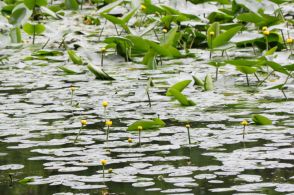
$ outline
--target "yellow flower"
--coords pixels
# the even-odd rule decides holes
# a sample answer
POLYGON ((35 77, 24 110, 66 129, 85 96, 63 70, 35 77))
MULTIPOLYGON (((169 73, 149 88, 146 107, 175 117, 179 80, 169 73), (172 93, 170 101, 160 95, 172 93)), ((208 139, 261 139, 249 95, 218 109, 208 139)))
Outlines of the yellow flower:
POLYGON ((270 31, 266 30, 262 32, 264 33, 263 34, 266 36, 268 36, 270 33, 270 31))
POLYGON ((80 121, 82 126, 86 126, 87 124, 87 120, 84 119, 80 121))
POLYGON ((108 173, 112 173, 113 171, 112 167, 111 169, 110 167, 108 170, 108 173))
POLYGON ((107 164, 107 160, 104 159, 100 161, 101 165, 105 166, 107 164))
POLYGON ((141 6, 141 10, 144 11, 145 11, 147 7, 146 6, 142 4, 141 6))
POLYGON ((262 31, 267 31, 268 29, 265 25, 263 28, 262 26, 262 31))
POLYGON ((137 128, 139 131, 143 130, 143 127, 142 126, 138 126, 137 128))
POLYGON ((162 31, 163 33, 167 33, 167 29, 163 28, 165 29, 162 29, 162 31))
POLYGON ((128 138, 128 143, 132 143, 133 142, 132 138, 128 138))
POLYGON ((186 124, 186 128, 190 128, 191 127, 190 124, 186 124))
POLYGON ((107 120, 105 123, 105 125, 109 127, 112 126, 112 121, 111 120, 107 120))
POLYGON ((106 52, 106 48, 104 47, 99 50, 103 53, 106 52))
POLYGON ((77 89, 73 86, 70 86, 70 91, 73 92, 77 89))
POLYGON ((106 108, 108 106, 108 102, 107 101, 103 101, 102 104, 102 106, 106 108))
POLYGON ((292 38, 288 38, 286 41, 287 44, 292 44, 293 43, 293 39, 292 38))
POLYGON ((243 120, 241 123, 241 125, 246 126, 250 125, 249 124, 247 120, 243 120))
POLYGON ((212 31, 210 32, 209 33, 210 36, 214 36, 215 34, 216 33, 212 31))

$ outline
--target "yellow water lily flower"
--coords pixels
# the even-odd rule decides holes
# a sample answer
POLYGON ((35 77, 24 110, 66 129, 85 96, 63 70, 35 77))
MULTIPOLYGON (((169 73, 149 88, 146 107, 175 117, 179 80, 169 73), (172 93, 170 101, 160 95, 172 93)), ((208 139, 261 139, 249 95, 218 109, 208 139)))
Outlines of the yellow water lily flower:
POLYGON ((102 105, 105 109, 108 105, 108 102, 107 101, 103 101, 102 104, 102 105))
POLYGON ((270 31, 266 30, 262 32, 264 33, 263 34, 266 36, 268 36, 270 33, 270 31))
POLYGON ((84 119, 80 121, 82 126, 86 126, 87 124, 87 120, 84 119))
POLYGON ((241 125, 246 126, 250 125, 249 124, 247 120, 243 120, 241 123, 241 125))
POLYGON ((293 39, 292 38, 288 38, 286 41, 287 44, 292 44, 293 43, 293 39))
POLYGON ((107 160, 104 159, 100 161, 101 165, 105 166, 107 164, 107 160))
POLYGON ((105 123, 105 125, 109 127, 112 126, 112 121, 111 120, 107 120, 105 123))

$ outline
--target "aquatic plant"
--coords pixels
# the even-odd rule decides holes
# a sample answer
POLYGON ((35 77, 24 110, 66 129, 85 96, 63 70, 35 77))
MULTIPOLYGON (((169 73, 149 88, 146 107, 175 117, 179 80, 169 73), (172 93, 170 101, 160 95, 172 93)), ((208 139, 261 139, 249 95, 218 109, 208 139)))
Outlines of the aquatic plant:
POLYGON ((75 141, 74 139, 74 143, 76 143, 81 132, 84 126, 85 127, 87 124, 87 120, 83 119, 80 121, 81 125, 80 129, 77 135, 76 136, 75 141))
POLYGON ((106 112, 106 110, 109 104, 107 101, 103 101, 102 103, 103 109, 104 107, 104 112, 106 112))
POLYGON ((187 130, 188 135, 188 139, 190 145, 191 143, 190 129, 191 128, 190 124, 186 124, 185 126, 187 130))
POLYGON ((139 145, 141 148, 141 133, 143 129, 143 127, 142 126, 138 126, 137 128, 139 136, 139 145))
POLYGON ((246 126, 250 125, 249 124, 247 120, 244 120, 240 123, 243 127, 243 140, 245 138, 246 128, 246 126))
POLYGON ((112 125, 112 121, 110 120, 106 120, 105 123, 106 128, 107 126, 106 135, 106 141, 108 141, 110 128, 112 125))
POLYGON ((103 173, 103 179, 105 176, 105 167, 107 163, 107 160, 103 159, 100 161, 100 162, 102 166, 103 171, 102 169, 103 173))

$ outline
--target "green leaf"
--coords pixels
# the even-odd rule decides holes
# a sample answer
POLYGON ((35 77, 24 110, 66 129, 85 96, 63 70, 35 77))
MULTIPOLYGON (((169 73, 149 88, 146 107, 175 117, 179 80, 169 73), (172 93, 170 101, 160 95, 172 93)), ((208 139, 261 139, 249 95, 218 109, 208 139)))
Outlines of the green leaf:
POLYGON ((204 89, 205 91, 209 91, 213 89, 214 87, 212 78, 210 74, 207 74, 204 81, 204 89))
POLYGON ((105 6, 98 10, 98 14, 105 13, 106 13, 113 9, 113 8, 117 6, 123 2, 125 1, 123 0, 118 0, 116 1, 115 1, 105 6))
POLYGON ((71 60, 74 64, 81 65, 83 64, 83 62, 81 58, 81 57, 78 56, 75 51, 71 50, 68 50, 67 52, 71 60))
POLYGON ((66 74, 70 74, 71 75, 75 74, 79 74, 79 73, 75 71, 64 66, 59 66, 58 68, 64 72, 66 74))
POLYGON ((290 76, 290 73, 281 65, 275 62, 271 61, 267 61, 266 64, 272 68, 272 69, 276 71, 290 76))
POLYGON ((239 66, 235 67, 238 68, 236 69, 243 73, 246 74, 252 74, 256 72, 257 70, 257 69, 253 67, 243 66, 239 66))
POLYGON ((181 92, 190 84, 192 80, 184 80, 182 81, 181 81, 177 83, 170 87, 167 91, 166 96, 172 96, 171 91, 170 93, 170 89, 174 89, 180 92, 181 92))
POLYGON ((207 31, 207 40, 209 48, 211 48, 212 44, 212 40, 219 35, 220 30, 220 26, 218 22, 213 22, 215 23, 211 24, 207 31), (213 32, 214 34, 214 36, 211 36, 210 33, 213 32))
POLYGON ((248 13, 244 13, 237 16, 237 19, 241 21, 246 22, 255 23, 255 24, 263 20, 263 18, 257 14, 253 13, 254 12, 250 12, 248 13))
POLYGON ((31 10, 32 10, 37 6, 47 6, 48 2, 47 4, 47 0, 24 0, 24 4, 31 10))
POLYGON ((265 56, 266 56, 274 54, 275 51, 277 50, 278 46, 276 46, 274 47, 269 50, 265 52, 265 56))
POLYGON ((11 28, 9 34, 9 35, 11 39, 11 43, 21 43, 22 40, 20 28, 18 27, 14 27, 16 28, 11 28))
POLYGON ((161 44, 162 45, 166 45, 173 46, 174 43, 176 39, 176 36, 178 28, 177 26, 175 27, 168 32, 165 36, 165 38, 161 44))
POLYGON ((238 59, 234 60, 229 60, 225 61, 226 63, 231 64, 237 66, 246 66, 250 67, 254 66, 257 67, 261 65, 262 63, 263 65, 263 61, 253 60, 241 59, 238 59))
POLYGON ((156 52, 152 49, 150 49, 145 55, 143 59, 142 64, 143 64, 147 65, 149 69, 156 69, 156 52))
POLYGON ((27 23, 23 26, 23 30, 29 35, 38 35, 42 34, 45 30, 46 29, 44 25, 42 24, 33 24, 27 23))
POLYGON ((19 180, 19 183, 23 184, 27 184, 27 183, 35 181, 34 180, 34 178, 30 178, 29 177, 19 180))
POLYGON ((133 10, 129 12, 129 13, 124 16, 123 16, 122 20, 125 24, 129 22, 129 20, 133 17, 137 10, 138 9, 133 9, 133 10))
POLYGON ((56 13, 50 9, 46 8, 48 7, 41 6, 40 8, 43 14, 44 12, 44 15, 48 15, 54 18, 55 19, 62 19, 62 16, 56 13))
POLYGON ((196 105, 193 101, 188 99, 187 97, 177 90, 175 89, 171 89, 169 90, 172 95, 173 96, 179 101, 182 106, 192 106, 196 105))
POLYGON ((11 15, 9 19, 9 23, 15 26, 20 26, 24 24, 28 21, 32 14, 32 11, 27 8, 24 4, 18 4, 13 10, 11 15))
POLYGON ((114 78, 110 76, 105 72, 101 69, 96 66, 92 65, 93 64, 88 64, 87 66, 88 70, 92 72, 96 77, 97 80, 115 80, 114 78))
POLYGON ((268 118, 262 115, 257 114, 253 114, 252 116, 252 120, 254 121, 256 125, 271 125, 272 123, 272 121, 268 118))
POLYGON ((238 32, 241 30, 242 26, 236 26, 238 27, 234 27, 221 34, 214 39, 213 38, 212 44, 212 48, 214 48, 222 46, 228 44, 228 43, 233 36, 238 32))
POLYGON ((54 50, 39 50, 37 51, 33 53, 32 52, 32 56, 59 56, 63 55, 63 52, 54 50))
POLYGON ((285 85, 285 84, 278 84, 280 85, 276 85, 265 89, 268 90, 276 89, 283 90, 285 85))
POLYGON ((194 85, 200 86, 204 86, 204 82, 199 78, 195 76, 192 76, 192 77, 194 81, 194 85))
POLYGON ((290 65, 283 66, 284 68, 285 69, 289 71, 294 71, 294 64, 290 64, 290 65))
POLYGON ((130 131, 138 131, 138 126, 142 126, 143 130, 157 129, 161 127, 164 127, 165 126, 165 122, 158 118, 154 118, 156 119, 148 120, 141 120, 137 121, 130 125, 129 126, 127 130, 130 131))
POLYGON ((65 2, 65 8, 68 10, 78 10, 79 9, 79 5, 76 0, 65 0, 64 4, 65 2))

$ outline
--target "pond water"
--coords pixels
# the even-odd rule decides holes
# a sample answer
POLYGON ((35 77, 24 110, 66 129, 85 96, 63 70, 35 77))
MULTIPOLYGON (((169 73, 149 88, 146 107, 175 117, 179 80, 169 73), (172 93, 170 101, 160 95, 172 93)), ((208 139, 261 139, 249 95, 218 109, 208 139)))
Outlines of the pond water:
MULTIPOLYGON (((96 52, 105 45, 97 40, 100 26, 87 26, 82 23, 83 16, 94 12, 91 6, 85 5, 85 9, 80 12, 66 11, 63 20, 46 20, 46 32, 44 36, 38 36, 35 45, 29 44, 31 37, 24 37, 25 44, 10 44, 8 39, 2 38, 0 54, 9 56, 9 60, 0 66, 0 122, 0 186, 1 194, 112 194, 230 194, 294 194, 294 81, 289 79, 286 101, 279 90, 263 90, 267 87, 285 81, 285 75, 276 73, 261 87, 257 87, 257 79, 250 76, 251 87, 246 85, 246 78, 232 66, 221 67, 219 75, 212 91, 206 91, 190 84, 184 92, 197 106, 183 107, 165 95, 167 88, 179 81, 191 79, 193 74, 203 79, 208 72, 214 76, 215 67, 207 65, 209 58, 209 51, 205 49, 193 49, 189 51, 197 56, 178 59, 163 59, 163 65, 154 70, 149 70, 138 61, 128 62, 114 53, 110 53, 105 56, 103 69, 116 80, 112 81, 99 81, 83 66, 73 65, 68 59, 66 52, 60 56, 51 56, 46 60, 23 60, 41 48, 50 36, 50 41, 46 49, 57 48, 64 32, 69 31, 67 38, 69 48, 80 46, 76 52, 85 59, 90 59, 94 65, 100 65, 101 55, 96 52), (140 147, 138 141, 138 133, 125 130, 129 125, 137 120, 155 118, 159 116, 167 125, 159 129, 142 131, 140 147), (261 114, 273 120, 273 125, 260 126, 250 123, 243 136, 243 127, 239 123, 244 119, 250 119, 252 114, 261 114), (82 73, 75 75, 66 75, 57 67, 67 65, 82 73), (148 78, 152 78, 154 86, 149 89, 151 108, 145 91, 148 78), (88 124, 82 130, 75 144, 74 140, 81 127, 80 119, 87 119, 88 124), (105 122, 106 118, 113 121, 107 142, 105 122), (190 124, 191 145, 188 142, 186 124, 190 124), (33 178, 26 184, 19 183, 23 178, 33 178), (103 177, 102 159, 106 159, 105 173, 103 177), (70 86, 75 86, 72 105, 70 86), (101 101, 108 101, 109 105, 105 111, 101 101), (130 137, 133 143, 127 142, 130 137)), ((227 51, 229 58, 241 57, 256 58, 252 48, 235 48, 227 51)), ((107 22, 102 38, 115 34, 112 24, 107 22)), ((184 9, 185 4, 174 1, 163 1, 179 10, 184 9)), ((286 64, 294 64, 292 59, 285 61, 283 56, 285 51, 277 52, 278 58, 286 64)), ((213 11, 217 4, 208 4, 207 13, 213 11)), ((222 59, 221 53, 215 52, 214 58, 222 59)), ((289 30, 294 36, 294 30, 289 30)))

